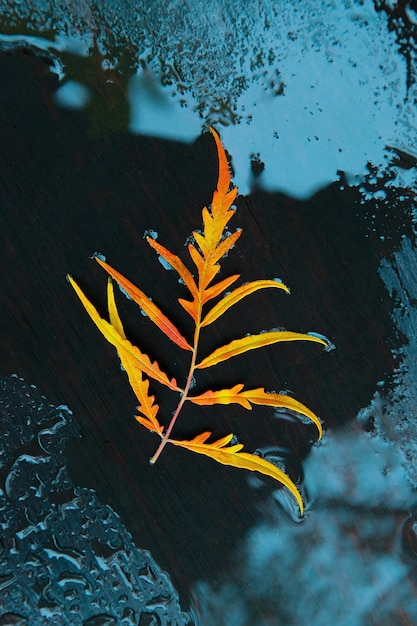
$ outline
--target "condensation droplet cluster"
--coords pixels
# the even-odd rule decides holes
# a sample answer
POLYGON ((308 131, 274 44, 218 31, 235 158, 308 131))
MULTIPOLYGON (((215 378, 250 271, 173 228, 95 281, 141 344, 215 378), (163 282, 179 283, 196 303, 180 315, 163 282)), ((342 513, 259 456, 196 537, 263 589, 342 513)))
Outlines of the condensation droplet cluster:
POLYGON ((116 513, 111 508, 100 503, 94 491, 74 486, 67 471, 64 453, 69 439, 79 436, 79 430, 70 410, 64 406, 52 407, 34 386, 30 386, 16 376, 0 380, 0 626, 43 626, 49 624, 60 626, 98 626, 152 624, 171 626, 184 626, 191 623, 189 616, 181 611, 177 594, 167 575, 162 572, 148 552, 138 549, 116 513))

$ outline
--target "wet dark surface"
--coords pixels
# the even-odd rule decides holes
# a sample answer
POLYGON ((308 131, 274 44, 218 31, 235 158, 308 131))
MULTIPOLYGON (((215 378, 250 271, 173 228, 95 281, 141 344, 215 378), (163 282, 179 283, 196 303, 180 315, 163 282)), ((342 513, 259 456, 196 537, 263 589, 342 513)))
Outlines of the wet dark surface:
MULTIPOLYGON (((112 505, 139 547, 149 550, 158 564, 169 573, 181 596, 186 599, 189 587, 198 578, 214 581, 240 539, 259 517, 258 507, 275 486, 266 481, 264 490, 251 489, 247 474, 224 467, 181 450, 167 449, 153 468, 148 463, 158 439, 139 427, 133 419, 135 400, 113 350, 98 333, 64 278, 69 271, 104 314, 106 276, 89 257, 97 251, 154 299, 186 333, 192 331, 188 319, 175 301, 183 292, 174 273, 165 271, 141 236, 149 227, 158 232, 159 241, 187 260, 184 241, 201 223, 201 208, 210 201, 217 177, 215 150, 209 133, 188 145, 103 130, 101 137, 86 114, 57 108, 52 98, 57 82, 44 59, 22 51, 0 56, 1 100, 0 133, 0 259, 2 280, 0 286, 2 355, 0 361, 1 375, 16 373, 37 386, 52 404, 68 404, 80 426, 82 438, 73 442, 69 450, 69 469, 74 484, 95 489, 101 502, 112 505)), ((240 272, 244 280, 279 277, 291 288, 292 295, 261 293, 236 306, 201 342, 204 352, 243 334, 276 327, 324 333, 338 348, 327 354, 317 346, 301 343, 270 347, 202 373, 197 390, 243 382, 271 390, 291 389, 296 397, 320 414, 325 427, 339 428, 370 402, 378 382, 389 378, 394 366, 391 349, 400 343, 390 319, 393 304, 377 272, 381 256, 388 257, 411 231, 411 217, 391 190, 393 210, 379 209, 374 202, 363 203, 358 189, 335 183, 305 202, 257 191, 237 201, 238 212, 231 225, 245 229, 242 237, 223 265, 225 275, 240 272), (371 216, 379 212, 378 226, 375 232, 371 216)), ((294 453, 293 466, 306 455, 315 436, 314 427, 274 420, 272 411, 201 407, 184 411, 175 432, 179 436, 191 436, 210 428, 218 437, 233 431, 251 452, 258 447, 287 445, 294 453)), ((176 349, 129 301, 117 299, 127 333, 169 373, 180 380, 187 372, 187 355, 176 349)), ((155 386, 161 408, 168 417, 175 406, 169 392, 155 386)))

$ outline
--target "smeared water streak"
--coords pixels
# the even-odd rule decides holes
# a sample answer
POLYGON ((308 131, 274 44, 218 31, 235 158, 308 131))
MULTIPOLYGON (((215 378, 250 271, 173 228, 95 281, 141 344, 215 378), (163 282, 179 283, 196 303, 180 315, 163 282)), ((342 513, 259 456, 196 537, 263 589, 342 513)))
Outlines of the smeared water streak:
POLYGON ((14 376, 0 380, 0 530, 0 623, 42 626, 51 623, 64 626, 77 626, 121 624, 155 623, 172 626, 184 626, 190 623, 189 616, 181 612, 177 595, 169 579, 158 567, 149 553, 137 548, 115 512, 109 507, 101 504, 93 491, 74 487, 65 465, 65 446, 69 439, 79 436, 79 430, 69 409, 63 406, 55 407, 48 404, 35 387, 27 385, 22 379, 14 376))

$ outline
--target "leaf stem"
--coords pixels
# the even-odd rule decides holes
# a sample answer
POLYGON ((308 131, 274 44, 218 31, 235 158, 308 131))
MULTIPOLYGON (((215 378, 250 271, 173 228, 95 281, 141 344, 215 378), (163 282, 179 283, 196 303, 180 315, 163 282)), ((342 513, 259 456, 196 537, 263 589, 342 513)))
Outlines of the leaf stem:
POLYGON ((194 374, 197 356, 197 350, 199 339, 201 324, 201 305, 199 308, 198 320, 197 318, 194 338, 194 342, 191 362, 187 379, 181 398, 166 431, 162 437, 160 444, 155 453, 150 460, 150 464, 155 464, 166 444, 169 440, 170 435, 188 395, 194 374))

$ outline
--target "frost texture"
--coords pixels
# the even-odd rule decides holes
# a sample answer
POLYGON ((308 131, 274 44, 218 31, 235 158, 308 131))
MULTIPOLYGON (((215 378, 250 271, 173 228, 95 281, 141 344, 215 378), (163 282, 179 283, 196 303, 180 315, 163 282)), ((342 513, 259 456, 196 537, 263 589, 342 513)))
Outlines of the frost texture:
POLYGON ((417 257, 416 248, 408 238, 404 237, 401 248, 393 254, 392 262, 384 259, 381 263, 380 274, 391 296, 396 304, 393 315, 393 319, 399 331, 406 339, 406 344, 397 352, 398 364, 394 377, 395 386, 386 405, 381 412, 384 418, 385 427, 382 433, 388 438, 399 442, 407 457, 407 463, 406 467, 409 478, 415 488, 417 488, 417 424, 416 417, 417 395, 417 303, 416 299, 417 289, 417 257))
POLYGON ((108 506, 101 505, 93 491, 74 487, 66 469, 64 453, 67 440, 80 435, 69 408, 50 406, 34 386, 27 385, 22 379, 14 376, 0 380, 0 522, 1 528, 0 551, 0 624, 42 626, 52 623, 57 626, 99 626, 151 624, 170 626, 184 626, 189 623, 187 616, 181 612, 177 595, 169 579, 158 567, 149 553, 137 548, 115 512, 108 506))

